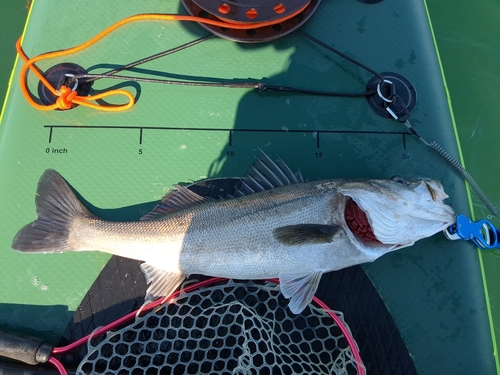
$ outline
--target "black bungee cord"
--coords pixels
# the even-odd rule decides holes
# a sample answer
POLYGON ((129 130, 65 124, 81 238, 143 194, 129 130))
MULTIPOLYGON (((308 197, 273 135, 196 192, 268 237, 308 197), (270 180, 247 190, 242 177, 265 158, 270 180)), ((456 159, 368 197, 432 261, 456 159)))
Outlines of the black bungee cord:
POLYGON ((102 74, 83 74, 67 77, 66 85, 70 87, 79 82, 86 85, 99 79, 112 79, 126 81, 166 84, 186 86, 194 86, 224 88, 255 89, 261 92, 272 91, 313 95, 341 97, 367 97, 377 94, 384 100, 387 112, 398 122, 403 123, 414 136, 424 144, 431 148, 447 162, 462 179, 466 181, 486 207, 495 217, 500 218, 499 212, 483 192, 472 177, 457 159, 456 159, 435 141, 429 142, 422 138, 409 121, 409 112, 405 104, 391 86, 391 97, 387 98, 380 93, 385 85, 394 85, 384 78, 381 74, 353 58, 330 46, 298 28, 296 32, 309 40, 374 75, 377 79, 374 84, 377 89, 373 89, 362 92, 336 92, 308 89, 277 85, 271 85, 263 81, 229 82, 221 81, 217 82, 173 80, 116 75, 116 73, 133 68, 144 63, 175 53, 216 37, 214 34, 210 34, 166 51, 144 58, 102 74), (404 116, 398 116, 390 107, 395 104, 403 109, 404 116))

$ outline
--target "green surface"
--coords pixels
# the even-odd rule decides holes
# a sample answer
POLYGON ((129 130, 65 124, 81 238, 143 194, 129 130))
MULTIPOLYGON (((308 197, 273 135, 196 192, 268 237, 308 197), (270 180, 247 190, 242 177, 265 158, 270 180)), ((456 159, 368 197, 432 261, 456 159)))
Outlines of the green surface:
MULTIPOLYGON (((45 168, 56 168, 100 215, 110 219, 135 219, 145 213, 151 202, 159 199, 171 184, 211 176, 241 175, 259 146, 270 154, 277 153, 292 166, 298 166, 309 179, 344 177, 383 178, 395 175, 441 179, 456 211, 468 214, 468 204, 463 184, 438 157, 411 137, 387 132, 405 132, 404 127, 375 115, 363 99, 337 99, 296 95, 263 94, 241 90, 158 86, 141 83, 139 101, 131 111, 121 114, 100 113, 84 108, 63 112, 39 112, 29 106, 21 95, 16 77, 0 129, 0 213, 1 217, 0 256, 4 265, 0 283, 11 287, 0 289, 0 324, 44 334, 55 342, 108 257, 96 253, 76 254, 26 255, 10 251, 10 241, 18 229, 35 217, 33 201, 37 180, 45 168), (189 127, 199 130, 166 130, 161 128, 189 127), (157 128, 143 130, 141 144, 139 126, 157 128), (67 153, 53 153, 53 148, 67 153), (318 130, 321 144, 317 148, 318 130)), ((477 253, 467 244, 451 243, 439 234, 408 249, 393 253, 365 267, 396 321, 420 374, 449 373, 495 373, 491 342, 477 253)), ((412 122, 426 139, 438 141, 458 158, 448 105, 423 3, 416 1, 403 3, 387 0, 377 5, 341 0, 324 2, 304 30, 380 71, 393 71, 406 76, 416 87, 419 101, 411 116, 412 122)), ((295 34, 273 43, 242 46, 216 38, 143 67, 153 72, 162 71, 168 77, 191 76, 248 79, 265 77, 269 83, 342 91, 360 91, 372 76, 295 34)), ((110 0, 99 11, 87 5, 47 1, 36 2, 23 47, 30 56, 76 45, 125 15, 146 12, 178 12, 178 5, 161 1, 130 5, 110 0), (67 14, 77 14, 87 22, 61 23, 67 14)), ((164 50, 206 34, 198 25, 153 22, 129 25, 91 49, 72 57, 71 61, 96 71, 104 71, 98 64, 118 65, 164 50)), ((98 82, 94 89, 103 89, 117 82, 98 82)), ((43 70, 60 61, 39 64, 43 70)), ((30 86, 36 93, 36 82, 31 75, 30 86)))
MULTIPOLYGON (((447 82, 466 166, 486 194, 492 201, 496 207, 500 207, 500 197, 498 171, 498 143, 500 139, 500 128, 498 124, 500 117, 500 40, 498 36, 500 32, 500 2, 485 0, 478 2, 460 1, 454 2, 452 9, 448 3, 436 0, 427 0, 447 82)), ((500 269, 500 251, 481 252, 489 303, 491 307, 492 328, 497 348, 500 340, 500 278, 498 270, 500 269)), ((477 219, 488 217, 489 213, 474 196, 474 214, 477 219)), ((500 219, 490 218, 496 227, 500 227, 500 219)), ((498 349, 495 350, 495 358, 498 366, 498 349)))
POLYGON ((16 0, 3 3, 2 6, 2 12, 0 12, 0 98, 0 106, 4 103, 5 94, 7 90, 10 76, 15 59, 15 43, 22 33, 28 11, 26 7, 26 1, 22 0, 16 0))

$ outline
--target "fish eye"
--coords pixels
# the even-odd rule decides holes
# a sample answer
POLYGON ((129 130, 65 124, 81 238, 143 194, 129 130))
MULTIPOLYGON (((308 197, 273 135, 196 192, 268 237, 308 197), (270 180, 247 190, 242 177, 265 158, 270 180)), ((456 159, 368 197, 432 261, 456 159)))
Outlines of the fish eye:
POLYGON ((399 176, 394 176, 390 178, 392 179, 391 180, 398 183, 402 184, 406 184, 407 183, 406 180, 399 176))

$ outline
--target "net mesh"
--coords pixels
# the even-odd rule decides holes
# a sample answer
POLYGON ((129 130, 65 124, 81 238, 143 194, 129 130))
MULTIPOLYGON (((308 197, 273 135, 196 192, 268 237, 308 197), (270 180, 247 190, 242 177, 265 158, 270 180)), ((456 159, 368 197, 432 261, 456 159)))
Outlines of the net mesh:
MULTIPOLYGON (((77 369, 77 374, 190 374, 207 373, 230 374, 357 374, 357 364, 347 340, 339 326, 326 311, 311 304, 299 315, 292 314, 287 307, 288 301, 280 294, 277 284, 228 280, 222 283, 204 287, 181 295, 176 299, 136 319, 134 323, 121 329, 90 340, 88 346, 88 353, 77 369)), ((341 319, 343 315, 336 313, 341 319)))

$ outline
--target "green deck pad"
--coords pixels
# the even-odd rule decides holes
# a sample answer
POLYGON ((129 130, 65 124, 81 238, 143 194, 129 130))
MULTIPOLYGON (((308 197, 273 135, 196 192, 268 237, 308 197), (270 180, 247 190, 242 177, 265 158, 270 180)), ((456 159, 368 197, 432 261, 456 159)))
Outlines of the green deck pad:
POLYGON ((26 2, 19 0, 3 4, 0 16, 0 54, 2 57, 0 60, 0 106, 3 105, 7 89, 10 76, 15 59, 15 43, 22 33, 27 14, 26 2))
MULTIPOLYGON (((68 111, 41 112, 29 106, 21 94, 18 81, 19 64, 0 127, 0 206, 1 218, 0 251, 3 268, 0 277, 0 326, 37 333, 56 343, 76 308, 109 257, 100 253, 20 254, 10 250, 11 241, 18 229, 35 218, 34 198, 37 182, 45 168, 54 168, 63 175, 94 212, 112 220, 138 220, 174 183, 218 176, 241 176, 259 147, 271 155, 278 154, 293 168, 298 167, 309 180, 328 178, 386 178, 397 175, 440 179, 450 196, 450 202, 457 212, 470 214, 464 184, 442 159, 408 133, 403 125, 376 115, 363 98, 338 98, 259 92, 241 89, 174 86, 150 84, 119 84, 140 97, 133 109, 122 113, 105 113, 81 107, 68 111)), ((388 255, 364 267, 386 303, 421 374, 448 373, 495 373, 493 353, 477 251, 466 243, 449 242, 439 234, 412 247, 388 255)), ((327 0, 302 30, 381 72, 392 71, 407 77, 417 89, 418 102, 409 119, 425 139, 437 141, 455 157, 459 157, 449 108, 424 5, 420 0, 400 2, 392 0, 370 5, 348 0, 327 0)), ((272 43, 243 45, 216 38, 145 65, 131 75, 236 80, 262 79, 271 84, 337 91, 363 91, 372 75, 295 33, 272 43)), ((28 56, 77 45, 124 16, 148 12, 185 13, 177 2, 156 1, 125 3, 115 0, 98 5, 88 2, 61 2, 49 0, 34 2, 23 45, 28 56)), ((199 25, 173 22, 140 22, 123 27, 91 49, 69 57, 39 63, 42 71, 64 61, 74 62, 93 72, 100 72, 208 35, 199 25)), ((95 91, 118 85, 114 80, 95 82, 95 91)), ((36 93, 37 81, 30 73, 30 89, 36 93)))
MULTIPOLYGON (((496 207, 500 207, 500 192, 498 188, 498 142, 500 138, 500 128, 497 123, 500 116, 500 81, 499 77, 500 41, 496 36, 500 33, 500 26, 497 21, 500 16, 500 3, 488 1, 475 2, 459 1, 454 3, 452 13, 449 7, 437 1, 427 1, 450 95, 465 162, 469 171, 476 179, 483 190, 496 207), (460 27, 456 27, 465 17, 469 20, 460 27)), ((496 343, 495 357, 498 371, 498 348, 500 344, 500 280, 499 275, 500 263, 499 250, 480 252, 484 269, 485 288, 488 292, 488 301, 491 307, 491 327, 496 343)), ((474 212, 476 219, 486 218, 489 214, 473 195, 474 212)), ((498 228, 500 224, 499 218, 491 218, 493 224, 498 228)))

